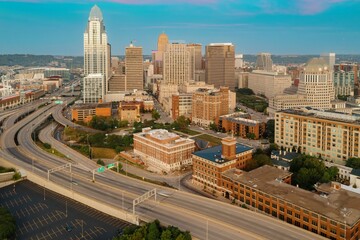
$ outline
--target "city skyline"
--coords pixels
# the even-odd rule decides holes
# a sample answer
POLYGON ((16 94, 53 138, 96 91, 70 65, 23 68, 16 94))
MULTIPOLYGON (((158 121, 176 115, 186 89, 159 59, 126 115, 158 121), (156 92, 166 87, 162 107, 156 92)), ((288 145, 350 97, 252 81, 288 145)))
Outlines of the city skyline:
POLYGON ((259 52, 269 52, 273 54, 319 54, 323 52, 333 52, 347 54, 355 54, 360 52, 356 48, 356 40, 360 35, 354 23, 359 22, 360 18, 356 13, 360 8, 360 2, 356 0, 326 0, 315 3, 309 0, 286 1, 282 0, 272 1, 241 1, 199 0, 195 1, 183 0, 178 0, 168 3, 162 0, 121 0, 98 3, 91 1, 79 1, 71 2, 66 0, 60 1, 0 1, 0 30, 2 34, 0 41, 0 54, 13 54, 17 53, 36 54, 69 55, 83 56, 81 36, 85 29, 89 11, 94 4, 98 4, 103 13, 107 31, 112 48, 112 55, 124 55, 125 48, 132 40, 136 46, 142 46, 146 55, 156 48, 157 37, 162 32, 166 32, 171 42, 182 40, 188 43, 201 43, 203 47, 210 43, 223 42, 232 42, 236 47, 238 53, 255 54, 259 52))

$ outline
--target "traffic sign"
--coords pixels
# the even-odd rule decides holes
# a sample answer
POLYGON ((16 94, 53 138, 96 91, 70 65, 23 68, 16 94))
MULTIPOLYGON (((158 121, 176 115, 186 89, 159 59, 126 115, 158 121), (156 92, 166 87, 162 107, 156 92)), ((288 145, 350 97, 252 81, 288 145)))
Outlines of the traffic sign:
POLYGON ((97 171, 97 172, 101 173, 105 171, 105 168, 106 167, 102 166, 98 168, 97 171))
POLYGON ((56 99, 55 104, 63 104, 63 101, 59 100, 57 100, 56 99))
POLYGON ((115 167, 115 163, 110 163, 112 164, 108 164, 107 167, 109 169, 115 167))

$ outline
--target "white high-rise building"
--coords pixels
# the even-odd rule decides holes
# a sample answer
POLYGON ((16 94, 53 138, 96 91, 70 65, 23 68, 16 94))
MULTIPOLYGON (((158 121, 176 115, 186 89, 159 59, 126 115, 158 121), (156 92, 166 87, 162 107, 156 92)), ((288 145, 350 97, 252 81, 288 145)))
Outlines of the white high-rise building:
POLYGON ((83 92, 83 97, 84 103, 98 103, 98 102, 103 100, 104 98, 103 91, 104 93, 104 83, 103 85, 104 79, 104 75, 100 73, 96 73, 94 74, 89 74, 85 77, 83 81, 84 85, 83 92))
POLYGON ((166 50, 163 56, 163 75, 164 83, 177 85, 182 84, 189 81, 189 80, 193 80, 194 74, 195 64, 194 57, 195 59, 194 53, 194 49, 184 44, 177 43, 167 44, 166 50))
POLYGON ((334 71, 334 67, 336 58, 336 54, 334 53, 325 53, 321 54, 321 57, 325 60, 329 67, 330 72, 331 71, 334 71))
MULTIPOLYGON (((104 25, 102 13, 98 6, 96 4, 91 10, 88 21, 87 27, 84 33, 84 73, 85 77, 91 74, 102 74, 102 80, 101 84, 95 84, 102 89, 101 92, 100 98, 103 99, 107 88, 106 86, 106 82, 108 78, 108 65, 109 57, 107 36, 104 25)), ((84 102, 89 102, 90 99, 98 101, 100 99, 89 98, 85 100, 85 92, 95 91, 99 93, 99 89, 86 89, 91 86, 85 84, 86 82, 84 78, 83 90, 84 94, 84 102)))

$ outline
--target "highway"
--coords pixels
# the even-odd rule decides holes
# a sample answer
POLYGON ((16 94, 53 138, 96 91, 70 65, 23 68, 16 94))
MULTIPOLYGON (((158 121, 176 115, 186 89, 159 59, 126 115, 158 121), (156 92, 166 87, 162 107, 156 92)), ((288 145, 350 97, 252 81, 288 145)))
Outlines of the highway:
MULTIPOLYGON (((219 240, 248 239, 322 239, 321 237, 273 218, 252 212, 229 204, 183 192, 161 187, 140 181, 109 171, 102 174, 97 174, 95 184, 91 180, 92 174, 89 170, 93 165, 89 163, 83 168, 84 161, 74 163, 72 175, 64 171, 51 174, 51 180, 65 187, 89 197, 117 207, 119 210, 123 208, 128 210, 132 209, 132 200, 150 189, 156 188, 160 191, 166 193, 162 196, 158 196, 158 201, 148 200, 135 208, 141 218, 151 220, 157 218, 164 224, 170 224, 179 227, 184 230, 188 230, 196 237, 203 239, 219 240), (72 181, 76 181, 77 185, 73 186, 72 181)), ((31 137, 32 130, 51 114, 59 110, 51 105, 40 109, 8 128, 1 136, 1 145, 4 151, 1 155, 5 158, 28 171, 32 171, 32 163, 35 159, 34 172, 45 178, 47 169, 67 163, 67 160, 43 152, 32 142, 31 137), (16 146, 14 139, 18 131, 19 146, 16 146)))

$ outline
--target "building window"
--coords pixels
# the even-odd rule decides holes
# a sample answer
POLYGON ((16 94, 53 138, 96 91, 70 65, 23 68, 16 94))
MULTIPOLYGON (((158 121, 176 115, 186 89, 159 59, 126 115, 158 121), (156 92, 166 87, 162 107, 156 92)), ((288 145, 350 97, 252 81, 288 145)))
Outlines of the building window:
POLYGON ((299 219, 300 219, 300 214, 296 213, 295 212, 295 217, 299 219))
POLYGON ((303 221, 305 222, 309 222, 309 218, 305 217, 303 217, 303 221))
POLYGON ((323 224, 321 224, 321 228, 325 230, 327 229, 327 226, 323 224))
POLYGON ((284 208, 283 207, 279 207, 279 210, 282 212, 284 212, 284 208))
POLYGON ((287 214, 290 215, 292 215, 292 211, 291 210, 287 210, 287 214))

